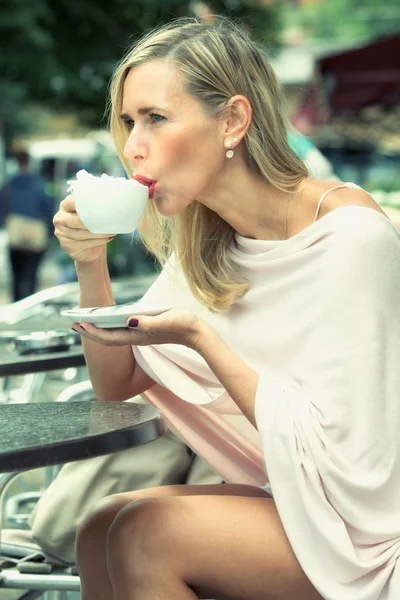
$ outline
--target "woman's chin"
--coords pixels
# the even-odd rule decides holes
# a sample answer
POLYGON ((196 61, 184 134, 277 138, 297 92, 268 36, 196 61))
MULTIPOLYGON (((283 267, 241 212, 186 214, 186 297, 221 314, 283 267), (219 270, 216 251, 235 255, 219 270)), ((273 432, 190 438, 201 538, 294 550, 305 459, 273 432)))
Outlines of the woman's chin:
POLYGON ((159 213, 165 217, 172 217, 178 214, 184 210, 192 202, 188 201, 180 201, 177 199, 168 200, 166 195, 161 193, 156 190, 153 200, 159 213))
POLYGON ((174 216, 177 212, 176 207, 169 202, 164 198, 155 196, 153 200, 155 204, 157 210, 162 216, 166 217, 170 217, 174 216))

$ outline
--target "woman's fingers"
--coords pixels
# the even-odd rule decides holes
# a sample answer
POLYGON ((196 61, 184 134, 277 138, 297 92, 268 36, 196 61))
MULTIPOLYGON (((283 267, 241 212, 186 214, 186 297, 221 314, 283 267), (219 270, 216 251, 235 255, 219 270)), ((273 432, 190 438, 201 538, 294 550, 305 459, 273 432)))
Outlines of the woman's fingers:
POLYGON ((64 226, 69 227, 73 229, 87 229, 78 216, 77 213, 69 213, 65 211, 60 211, 53 217, 53 223, 55 227, 64 226))
POLYGON ((112 240, 116 235, 111 232, 108 234, 94 234, 90 232, 82 222, 76 212, 73 197, 74 196, 70 195, 61 201, 59 210, 53 218, 54 232, 59 241, 61 246, 73 260, 83 263, 88 263, 92 262, 98 258, 104 253, 106 244, 112 240))
POLYGON ((89 241, 96 240, 105 240, 109 239, 113 232, 106 234, 92 234, 83 223, 76 212, 72 194, 60 202, 60 210, 56 214, 53 219, 53 223, 55 227, 55 234, 59 239, 61 237, 73 240, 89 241))
POLYGON ((62 237, 77 241, 106 240, 111 237, 113 237, 116 235, 111 232, 107 234, 94 234, 90 232, 87 228, 74 227, 60 223, 57 223, 55 231, 58 238, 62 237))
POLYGON ((72 328, 86 338, 98 343, 109 346, 117 346, 130 345, 140 343, 141 340, 147 336, 144 334, 134 335, 132 331, 124 328, 115 328, 101 329, 94 326, 93 324, 83 322, 81 323, 74 323, 72 328))
POLYGON ((72 193, 63 200, 61 202, 59 206, 60 211, 61 210, 65 210, 67 212, 76 212, 75 204, 74 201, 72 193))
POLYGON ((126 320, 126 328, 103 329, 82 321, 80 325, 75 322, 73 328, 80 333, 93 341, 107 345, 142 345, 171 343, 187 345, 191 347, 192 342, 199 333, 200 329, 199 317, 190 311, 170 309, 156 316, 140 315, 134 315, 126 320), (135 324, 130 322, 135 320, 135 324))
POLYGON ((80 243, 84 247, 93 247, 98 245, 102 245, 108 241, 111 241, 116 235, 111 235, 107 236, 105 235, 101 237, 82 237, 82 239, 71 238, 69 235, 61 235, 61 233, 58 237, 61 243, 72 243, 78 247, 80 243))
POLYGON ((63 248, 73 248, 78 254, 83 250, 93 248, 100 246, 103 246, 110 241, 116 236, 112 235, 99 238, 91 238, 78 240, 74 238, 67 236, 57 235, 59 241, 63 248))

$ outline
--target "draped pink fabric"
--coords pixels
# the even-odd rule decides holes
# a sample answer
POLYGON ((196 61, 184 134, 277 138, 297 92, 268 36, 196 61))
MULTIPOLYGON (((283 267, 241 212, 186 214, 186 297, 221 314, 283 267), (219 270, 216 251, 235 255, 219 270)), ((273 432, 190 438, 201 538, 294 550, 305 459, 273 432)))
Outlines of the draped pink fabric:
POLYGON ((303 570, 326 600, 400 600, 400 577, 397 559, 400 553, 400 233, 386 217, 370 208, 346 206, 333 210, 295 236, 285 241, 252 240, 236 234, 230 257, 238 273, 250 281, 250 289, 227 313, 212 314, 194 299, 177 262, 172 259, 142 301, 161 302, 193 310, 214 327, 229 346, 260 374, 255 406, 258 432, 245 418, 198 353, 174 344, 132 348, 137 362, 158 383, 145 393, 148 400, 162 410, 171 428, 229 482, 248 483, 263 487, 268 480, 286 532, 303 570))

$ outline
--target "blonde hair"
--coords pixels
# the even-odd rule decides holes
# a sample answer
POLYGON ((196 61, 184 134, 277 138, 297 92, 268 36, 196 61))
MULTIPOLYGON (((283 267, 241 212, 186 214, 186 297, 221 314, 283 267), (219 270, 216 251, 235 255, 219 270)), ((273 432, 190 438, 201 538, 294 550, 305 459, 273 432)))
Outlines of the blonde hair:
MULTIPOLYGON (((196 19, 178 19, 149 32, 129 51, 116 70, 111 83, 111 114, 110 119, 111 133, 121 160, 128 174, 132 174, 133 166, 122 154, 129 134, 120 119, 124 82, 129 70, 151 60, 162 59, 172 63, 180 74, 184 90, 200 102, 207 114, 214 118, 221 115, 231 97, 239 93, 248 99, 252 108, 252 119, 244 140, 247 166, 282 191, 292 191, 308 173, 306 167, 289 146, 287 136, 289 125, 280 86, 268 60, 257 46, 237 25, 224 18, 214 25, 206 25, 196 19)), ((232 227, 215 213, 199 202, 195 201, 174 217, 163 217, 151 202, 138 228, 146 247, 164 267, 171 254, 175 252, 192 293, 199 302, 213 311, 229 308, 249 287, 247 280, 240 280, 230 265, 229 252, 235 232, 232 227)))

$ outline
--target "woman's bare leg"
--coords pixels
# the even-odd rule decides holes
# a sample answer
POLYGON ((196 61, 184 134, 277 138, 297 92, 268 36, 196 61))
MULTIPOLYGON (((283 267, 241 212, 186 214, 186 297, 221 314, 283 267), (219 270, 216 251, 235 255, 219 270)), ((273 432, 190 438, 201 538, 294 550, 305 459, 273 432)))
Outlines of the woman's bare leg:
POLYGON ((81 600, 113 600, 113 592, 108 573, 106 550, 108 533, 112 523, 120 511, 129 504, 142 499, 166 497, 175 497, 197 495, 234 495, 268 497, 264 491, 256 487, 243 485, 221 484, 217 485, 184 485, 164 486, 132 492, 120 493, 105 498, 98 502, 84 519, 77 530, 76 549, 76 559, 82 585, 81 600))
POLYGON ((282 526, 273 499, 265 497, 206 495, 149 498, 127 505, 117 516, 109 530, 107 565, 115 600, 192 600, 196 598, 212 598, 220 600, 321 600, 321 597, 304 574, 292 550, 282 526))

